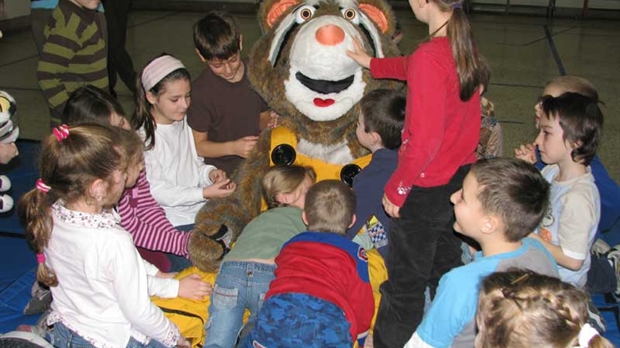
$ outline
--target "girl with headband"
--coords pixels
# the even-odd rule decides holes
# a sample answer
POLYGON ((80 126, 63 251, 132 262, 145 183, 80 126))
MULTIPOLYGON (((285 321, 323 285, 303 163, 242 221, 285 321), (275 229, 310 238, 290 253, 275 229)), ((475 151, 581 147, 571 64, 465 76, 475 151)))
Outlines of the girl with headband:
POLYGON ((228 179, 225 172, 210 165, 204 164, 203 159, 197 155, 193 133, 186 120, 186 112, 190 104, 191 81, 189 73, 181 61, 167 54, 163 54, 146 65, 141 74, 139 81, 135 113, 131 123, 142 135, 145 142, 145 161, 147 176, 153 196, 164 209, 169 220, 180 229, 192 229, 196 215, 207 199, 228 196, 235 190, 235 184, 228 179))
POLYGON ((586 294, 573 286, 558 279, 523 270, 514 270, 507 272, 494 273, 484 280, 480 291, 478 308, 476 319, 478 330, 475 342, 475 348, 504 348, 513 347, 517 348, 536 347, 571 348, 610 348, 615 347, 588 323, 588 298, 586 294))
POLYGON ((40 166, 41 176, 34 189, 24 195, 18 206, 18 213, 25 227, 27 237, 36 253, 38 263, 37 280, 51 288, 53 300, 47 322, 54 329, 47 334, 50 341, 56 347, 78 346, 83 347, 142 347, 157 348, 188 344, 179 331, 150 300, 150 295, 174 297, 178 294, 191 298, 200 293, 197 286, 185 288, 179 281, 163 278, 156 267, 142 260, 134 246, 132 236, 119 225, 118 217, 110 208, 116 205, 125 187, 127 164, 127 152, 119 144, 125 143, 123 137, 131 135, 126 131, 93 124, 59 127, 43 142, 40 166))
POLYGON ((384 188, 383 205, 387 214, 394 218, 390 225, 389 256, 386 261, 388 280, 381 285, 382 296, 374 330, 374 347, 403 347, 421 322, 424 311, 426 288, 435 289, 441 276, 461 264, 460 240, 454 235, 452 226, 454 221, 450 195, 459 190, 471 164, 476 161, 476 150, 479 139, 481 123, 480 89, 488 84, 489 70, 474 42, 469 22, 463 9, 463 0, 410 0, 410 5, 416 18, 427 25, 429 37, 409 56, 383 58, 372 58, 362 49, 364 43, 357 41, 354 45, 355 51, 348 51, 349 56, 362 66, 368 68, 374 78, 388 78, 406 81, 408 85, 406 115, 397 168, 384 188))

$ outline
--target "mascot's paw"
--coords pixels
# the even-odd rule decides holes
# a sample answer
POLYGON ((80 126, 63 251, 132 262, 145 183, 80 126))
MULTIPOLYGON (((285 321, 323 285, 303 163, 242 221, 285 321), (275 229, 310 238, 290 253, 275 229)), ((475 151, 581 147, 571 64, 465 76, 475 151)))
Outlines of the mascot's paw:
POLYGON ((223 258, 230 249, 232 237, 232 232, 224 225, 222 225, 211 231, 203 229, 194 232, 190 240, 189 249, 190 258, 193 264, 203 271, 208 272, 217 272, 220 264, 223 258), (210 231, 214 234, 209 235, 210 231))
POLYGON ((10 210, 11 210, 14 205, 14 201, 13 200, 10 196, 6 195, 0 195, 0 213, 4 213, 9 211, 10 210))

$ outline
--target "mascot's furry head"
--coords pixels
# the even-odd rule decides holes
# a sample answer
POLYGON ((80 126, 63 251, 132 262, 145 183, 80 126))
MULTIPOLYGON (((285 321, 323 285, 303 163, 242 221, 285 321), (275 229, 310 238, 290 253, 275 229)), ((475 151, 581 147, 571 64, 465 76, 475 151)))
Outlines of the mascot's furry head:
POLYGON ((189 244, 190 259, 203 271, 216 271, 228 244, 226 240, 235 240, 248 222, 260 213, 261 201, 261 180, 271 163, 310 165, 316 170, 318 180, 339 178, 344 181, 350 175, 344 175, 347 165, 358 165, 356 161, 369 161, 368 151, 357 142, 355 131, 358 117, 357 104, 366 92, 380 88, 400 88, 402 84, 389 80, 373 80, 368 69, 363 69, 346 54, 348 50, 353 51, 356 38, 374 57, 396 56, 400 53, 391 39, 395 26, 395 18, 386 0, 263 0, 259 14, 259 21, 264 35, 257 40, 249 56, 248 76, 254 88, 274 111, 280 115, 278 128, 262 132, 255 148, 238 169, 234 177, 238 187, 233 194, 223 199, 212 199, 205 205, 196 218, 196 227, 189 244), (280 148, 287 148, 294 154, 282 162, 274 160, 280 148))
MULTIPOLYGON (((0 91, 0 143, 6 144, 14 142, 19 135, 19 129, 16 123, 16 105, 15 101, 11 95, 3 91, 0 91)), ((8 195, 4 194, 0 194, 0 214, 8 211, 13 207, 14 203, 13 199, 8 195)), ((10 189, 11 185, 9 178, 3 175, 0 175, 0 192, 4 192, 10 189)))
POLYGON ((394 56, 399 53, 396 47, 390 40, 395 27, 395 18, 387 2, 375 0, 277 0, 264 0, 260 10, 259 19, 264 35, 257 41, 250 55, 249 77, 254 87, 272 109, 282 116, 291 118, 300 137, 313 143, 328 144, 341 140, 349 125, 356 122, 356 117, 351 117, 351 111, 368 90, 387 86, 385 81, 381 87, 379 82, 371 79, 370 74, 345 54, 347 50, 353 50, 354 39, 359 40, 368 52, 375 57, 394 56))

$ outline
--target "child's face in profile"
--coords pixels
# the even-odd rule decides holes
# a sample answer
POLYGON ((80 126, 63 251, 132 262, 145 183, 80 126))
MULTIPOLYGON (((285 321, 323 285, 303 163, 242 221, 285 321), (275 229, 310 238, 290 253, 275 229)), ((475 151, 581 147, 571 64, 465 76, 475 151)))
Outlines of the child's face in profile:
POLYGON ((144 168, 144 161, 143 156, 139 156, 127 167, 127 177, 125 183, 125 188, 130 188, 134 187, 140 174, 144 168))
POLYGON ((96 10, 100 4, 100 0, 69 0, 76 5, 81 8, 84 8, 92 10, 96 10))
POLYGON ((450 201, 454 204, 454 211, 456 219, 453 226, 456 231, 462 234, 474 238, 481 229, 485 214, 481 204, 478 198, 479 189, 479 185, 475 176, 470 172, 464 180, 462 189, 456 192, 450 197, 450 201))
POLYGON ((127 130, 131 130, 131 126, 129 121, 123 116, 117 114, 117 113, 113 112, 110 116, 110 125, 112 126, 121 128, 127 130))
POLYGON ((305 201, 307 193, 309 189, 314 183, 310 177, 306 175, 306 176, 302 183, 293 192, 287 193, 283 193, 281 199, 279 199, 280 203, 287 203, 288 206, 292 206, 297 207, 303 210, 305 206, 305 201))
POLYGON ((365 128, 364 117, 362 113, 360 112, 358 119, 356 131, 356 136, 360 144, 361 145, 366 148, 369 148, 371 139, 370 138, 370 133, 366 132, 365 128))
POLYGON ((560 125, 560 117, 557 116, 550 119, 544 113, 539 122, 539 133, 535 141, 535 144, 538 148, 543 162, 547 164, 557 164, 566 161, 572 162, 572 155, 571 155, 573 148, 568 140, 564 140, 564 132, 560 125))

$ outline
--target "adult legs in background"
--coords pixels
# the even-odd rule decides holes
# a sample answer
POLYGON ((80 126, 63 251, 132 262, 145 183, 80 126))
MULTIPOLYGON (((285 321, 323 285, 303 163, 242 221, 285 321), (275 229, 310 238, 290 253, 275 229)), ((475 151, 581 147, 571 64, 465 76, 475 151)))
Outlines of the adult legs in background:
POLYGON ((382 296, 374 330, 374 348, 401 347, 407 342, 422 320, 424 310, 426 286, 430 287, 432 297, 439 277, 451 269, 461 265, 461 255, 460 240, 454 235, 453 226, 454 217, 452 205, 449 200, 450 195, 460 188, 470 166, 463 166, 453 177, 449 183, 443 186, 429 188, 413 187, 400 211, 401 218, 392 220, 390 224, 389 252, 387 261, 388 279, 381 287, 382 296))
POLYGON ((108 29, 108 64, 109 86, 110 93, 116 97, 115 88, 117 80, 117 72, 123 82, 135 96, 136 90, 136 73, 134 69, 132 60, 125 47, 128 18, 128 14, 131 7, 131 0, 102 0, 108 29))

